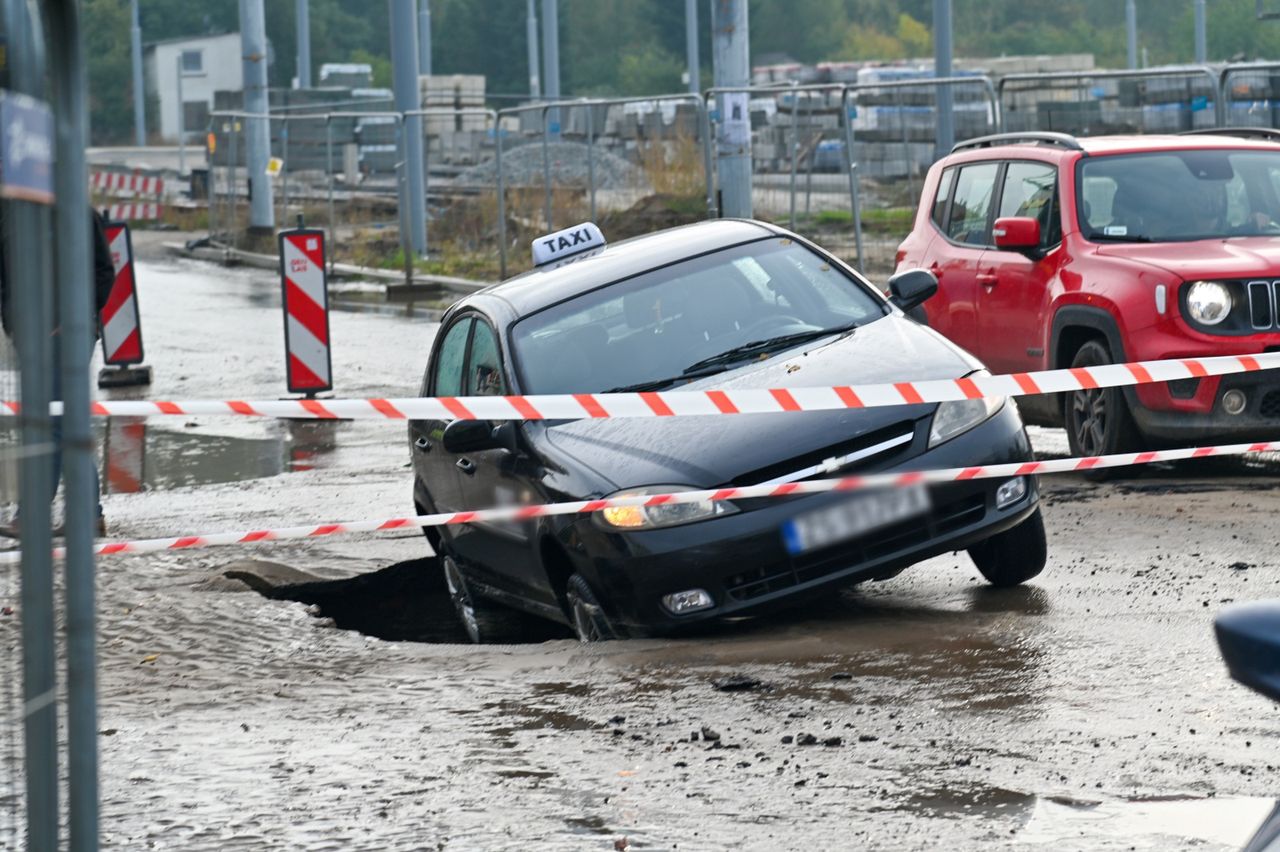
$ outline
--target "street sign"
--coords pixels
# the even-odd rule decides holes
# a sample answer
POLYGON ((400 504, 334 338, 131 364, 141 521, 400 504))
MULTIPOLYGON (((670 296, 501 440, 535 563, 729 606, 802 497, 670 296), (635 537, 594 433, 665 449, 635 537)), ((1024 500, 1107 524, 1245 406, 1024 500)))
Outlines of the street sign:
POLYGON ((29 96, 6 91, 0 93, 0 197, 52 205, 54 200, 52 165, 53 155, 52 117, 48 104, 29 96))

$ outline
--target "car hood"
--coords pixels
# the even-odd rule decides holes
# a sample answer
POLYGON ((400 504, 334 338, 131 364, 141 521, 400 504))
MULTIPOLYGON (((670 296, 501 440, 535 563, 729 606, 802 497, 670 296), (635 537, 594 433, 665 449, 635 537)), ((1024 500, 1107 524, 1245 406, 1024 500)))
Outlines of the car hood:
MULTIPOLYGON (((665 484, 712 488, 753 472, 838 445, 897 423, 920 420, 931 414, 934 406, 894 406, 867 409, 764 414, 584 420, 545 425, 543 435, 555 453, 593 470, 610 489, 665 484)), ((962 377, 982 365, 933 331, 895 314, 867 325, 842 338, 810 344, 679 387, 686 390, 834 386, 962 377)))
POLYGON ((1105 257, 1122 258, 1142 263, 1170 272, 1184 280, 1264 277, 1280 277, 1280 237, 1246 237, 1221 240, 1203 240, 1181 243, 1129 244, 1106 245, 1098 248, 1098 254, 1105 257))

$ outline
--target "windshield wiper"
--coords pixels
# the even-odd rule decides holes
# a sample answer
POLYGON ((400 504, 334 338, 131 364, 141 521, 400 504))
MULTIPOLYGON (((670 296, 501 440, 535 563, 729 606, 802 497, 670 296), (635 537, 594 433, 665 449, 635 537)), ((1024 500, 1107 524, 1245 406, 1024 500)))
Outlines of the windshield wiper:
POLYGON ((725 365, 756 354, 773 351, 816 338, 853 331, 858 325, 854 322, 841 326, 795 333, 749 342, 696 362, 685 369, 685 375, 713 365, 725 365))
POLYGON ((611 388, 600 393, 627 393, 653 391, 663 388, 681 381, 690 380, 724 372, 729 368, 721 365, 712 365, 699 370, 691 371, 687 369, 680 375, 671 377, 656 379, 629 385, 611 388))
POLYGON ((1092 233, 1087 238, 1091 241, 1134 242, 1132 243, 1150 243, 1154 242, 1152 237, 1144 235, 1113 235, 1102 233, 1092 233))

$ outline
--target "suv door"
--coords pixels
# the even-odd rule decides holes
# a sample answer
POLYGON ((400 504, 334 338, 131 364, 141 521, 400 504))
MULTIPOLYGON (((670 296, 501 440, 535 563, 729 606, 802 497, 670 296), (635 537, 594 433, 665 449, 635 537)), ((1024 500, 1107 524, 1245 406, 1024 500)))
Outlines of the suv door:
POLYGON ((1039 161, 1010 161, 1003 169, 1000 195, 995 218, 1016 217, 1034 218, 1040 222, 1041 242, 1038 250, 1026 253, 992 248, 984 253, 979 269, 978 304, 978 325, 982 348, 978 355, 994 373, 1007 373, 1039 369, 1044 363, 1048 322, 1047 309, 1050 283, 1060 260, 1062 231, 1057 189, 1057 168, 1052 164, 1039 161))
POLYGON ((992 202, 1000 165, 994 161, 958 165, 954 178, 950 181, 944 176, 939 185, 939 197, 935 201, 934 222, 941 232, 942 239, 935 239, 929 247, 930 263, 928 268, 939 280, 939 293, 925 304, 929 325, 962 347, 982 358, 977 315, 978 269, 990 241, 992 202))
MULTIPOLYGON (((424 487, 431 512, 451 512, 461 509, 458 474, 454 466, 454 458, 443 450, 442 435, 447 421, 437 420, 414 420, 409 423, 412 463, 417 480, 424 487)), ((421 390, 422 396, 461 396, 464 383, 466 355, 473 322, 472 316, 463 316, 439 331, 439 341, 428 364, 421 390)), ((443 536, 452 537, 451 526, 441 527, 443 536)))

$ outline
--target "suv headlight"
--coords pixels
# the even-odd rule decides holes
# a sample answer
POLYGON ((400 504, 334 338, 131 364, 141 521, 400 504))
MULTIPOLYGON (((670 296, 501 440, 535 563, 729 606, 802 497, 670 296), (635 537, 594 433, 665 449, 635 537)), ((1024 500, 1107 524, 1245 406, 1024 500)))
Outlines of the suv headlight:
MULTIPOLYGON (((977 426, 997 413, 1005 403, 1005 397, 985 398, 947 401, 940 403, 934 414, 930 431, 928 447, 932 448, 977 426)), ((985 376, 990 375, 985 369, 971 375, 985 376)))
MULTIPOLYGON (((611 530, 642 530, 674 526, 736 513, 738 509, 726 501, 699 500, 691 502, 672 502, 655 505, 642 505, 607 508, 594 514, 599 525, 611 530)), ((701 490, 691 486, 679 485, 660 485, 626 490, 610 495, 608 499, 632 497, 688 491, 701 490)))
POLYGON ((1197 281, 1189 285, 1186 296, 1186 304, 1189 317, 1197 323, 1210 326, 1218 324, 1225 320, 1230 313, 1233 303, 1230 291, 1226 286, 1217 282, 1197 281))

